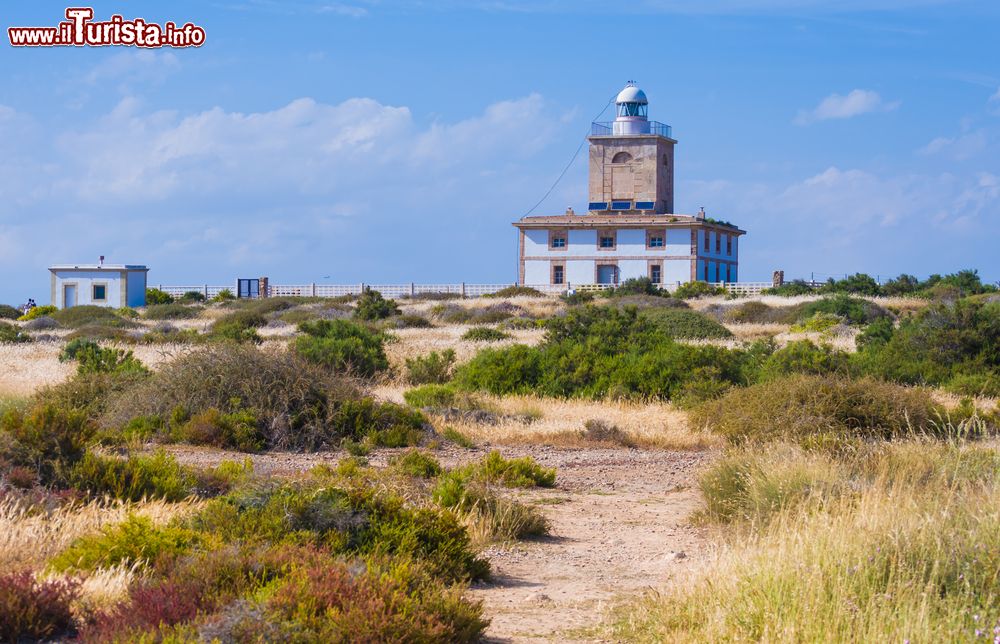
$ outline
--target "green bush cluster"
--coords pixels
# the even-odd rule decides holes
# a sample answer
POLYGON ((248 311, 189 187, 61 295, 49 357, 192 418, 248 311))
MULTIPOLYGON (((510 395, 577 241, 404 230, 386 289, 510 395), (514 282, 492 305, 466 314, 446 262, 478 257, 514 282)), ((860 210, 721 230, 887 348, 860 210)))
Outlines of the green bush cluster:
POLYGON ((17 320, 22 314, 20 310, 12 306, 5 304, 0 304, 0 320, 6 319, 11 320, 17 320))
POLYGON ((254 310, 246 309, 226 314, 212 323, 209 334, 212 339, 242 343, 259 344, 262 340, 256 330, 267 325, 267 320, 262 313, 254 310))
POLYGON ((146 301, 147 305, 153 305, 170 304, 174 302, 173 296, 157 288, 146 288, 146 301))
POLYGON ((78 329, 86 327, 104 327, 116 329, 136 328, 136 323, 122 317, 110 308, 90 305, 82 305, 58 310, 48 314, 63 327, 78 329))
POLYGON ((443 384, 450 380, 456 360, 456 355, 454 349, 446 349, 441 352, 433 351, 426 355, 413 358, 407 358, 405 362, 407 382, 416 385, 431 384, 443 384))
POLYGON ((695 379, 712 380, 727 386, 749 381, 748 370, 753 367, 753 352, 723 349, 718 347, 678 344, 633 307, 619 308, 588 305, 571 309, 563 316, 549 321, 544 341, 534 348, 521 345, 480 351, 472 360, 456 371, 455 384, 467 390, 483 390, 494 394, 531 393, 560 397, 582 397, 597 398, 605 396, 667 398, 680 394, 686 383, 695 379))
POLYGON ((671 294, 647 277, 627 279, 617 286, 607 289, 602 293, 607 297, 620 297, 636 295, 647 295, 661 297, 667 297, 671 294))
POLYGON ((0 344, 7 343, 13 344, 31 342, 32 340, 31 336, 20 328, 12 324, 0 322, 0 344))
POLYGON ((95 497, 108 496, 119 500, 137 501, 147 498, 159 498, 171 501, 179 501, 195 493, 197 486, 197 479, 191 471, 177 463, 173 457, 162 452, 157 452, 151 455, 133 455, 126 458, 102 456, 89 451, 74 466, 70 474, 69 483, 72 488, 86 492, 95 497))
POLYGON ((640 315, 651 322, 654 328, 671 338, 694 339, 723 339, 732 337, 732 333, 716 321, 698 312, 687 309, 675 308, 652 307, 641 310, 640 315))
POLYGON ((66 343, 59 356, 60 362, 73 361, 78 362, 78 374, 82 375, 96 373, 127 374, 147 374, 148 370, 139 359, 135 358, 132 351, 109 347, 102 347, 92 340, 79 338, 66 343))
POLYGON ((903 274, 882 284, 869 275, 862 273, 847 276, 840 280, 830 278, 816 290, 801 280, 786 283, 779 287, 769 289, 764 293, 773 295, 794 296, 815 293, 843 293, 866 296, 900 296, 937 297, 946 296, 954 298, 997 291, 997 285, 983 283, 976 270, 963 270, 953 274, 943 275, 935 274, 923 281, 913 275, 903 274))
POLYGON ((335 372, 362 377, 371 377, 388 369, 389 365, 384 349, 385 337, 382 333, 345 320, 318 320, 301 324, 298 329, 304 334, 293 340, 292 346, 297 355, 311 363, 323 366, 335 372))
POLYGON ((674 291, 673 297, 681 299, 691 299, 704 296, 723 295, 726 293, 726 289, 719 287, 714 287, 706 282, 698 281, 692 281, 683 284, 674 291))
POLYGON ((495 342, 509 339, 513 336, 509 333, 495 328, 484 326, 475 326, 468 329, 461 337, 462 340, 477 342, 495 342))
POLYGON ((830 297, 826 297, 812 302, 804 303, 798 310, 798 321, 805 321, 819 314, 833 315, 843 319, 849 324, 856 325, 868 324, 880 318, 888 317, 889 313, 881 307, 869 301, 840 293, 830 297))
POLYGON ((170 303, 168 304, 152 304, 146 307, 142 317, 151 320, 172 320, 189 319, 197 317, 201 311, 199 307, 178 303, 170 303))
POLYGON ((357 319, 370 322, 385 319, 400 313, 397 305, 395 301, 390 299, 385 299, 380 292, 368 289, 358 299, 355 306, 354 315, 357 319))
POLYGON ((493 293, 484 295, 483 297, 494 298, 534 297, 543 297, 546 295, 537 289, 531 287, 516 285, 511 285, 493 293))

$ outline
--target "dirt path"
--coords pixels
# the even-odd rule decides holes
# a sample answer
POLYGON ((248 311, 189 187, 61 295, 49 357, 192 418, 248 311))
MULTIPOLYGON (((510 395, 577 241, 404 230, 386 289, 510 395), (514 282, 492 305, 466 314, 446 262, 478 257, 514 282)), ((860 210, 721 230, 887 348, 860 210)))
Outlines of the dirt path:
MULTIPOLYGON (((711 455, 707 452, 646 451, 622 449, 562 449, 542 447, 501 447, 505 457, 531 455, 543 465, 559 469, 555 489, 523 491, 518 496, 541 507, 550 521, 550 537, 487 550, 494 574, 490 582, 474 585, 470 594, 484 602, 485 613, 492 621, 487 633, 491 642, 581 642, 602 641, 598 628, 616 598, 659 587, 691 566, 705 549, 705 537, 686 520, 700 503, 693 485, 696 472, 711 455)), ((293 474, 323 462, 334 463, 344 455, 335 453, 305 454, 268 453, 253 456, 255 471, 264 474, 293 474)), ((179 447, 170 449, 183 462, 209 466, 224 457, 245 457, 213 450, 179 447)), ((448 448, 435 453, 448 466, 481 458, 486 447, 470 450, 448 448)), ((374 465, 383 465, 394 452, 384 450, 369 456, 374 465)))

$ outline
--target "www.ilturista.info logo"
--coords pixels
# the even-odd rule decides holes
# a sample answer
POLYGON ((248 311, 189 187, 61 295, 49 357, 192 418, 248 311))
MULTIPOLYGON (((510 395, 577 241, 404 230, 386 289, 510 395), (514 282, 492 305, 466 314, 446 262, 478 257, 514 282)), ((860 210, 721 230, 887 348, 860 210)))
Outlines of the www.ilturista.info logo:
POLYGON ((133 46, 147 48, 172 47, 176 48, 201 46, 206 40, 205 29, 190 22, 178 27, 174 22, 167 22, 161 25, 138 18, 127 20, 120 15, 113 15, 107 22, 93 21, 94 11, 88 7, 72 7, 65 10, 66 20, 53 27, 8 27, 10 45, 20 47, 84 46, 133 46))

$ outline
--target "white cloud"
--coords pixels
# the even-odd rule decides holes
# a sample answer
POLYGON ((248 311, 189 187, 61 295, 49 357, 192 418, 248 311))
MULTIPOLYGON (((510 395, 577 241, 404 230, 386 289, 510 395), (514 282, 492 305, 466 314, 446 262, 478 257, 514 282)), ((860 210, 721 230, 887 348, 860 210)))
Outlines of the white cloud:
POLYGON ((806 125, 818 121, 834 119, 845 119, 867 113, 879 111, 884 112, 891 111, 899 107, 899 101, 885 103, 879 94, 873 90, 854 89, 845 96, 835 93, 826 97, 812 110, 799 112, 794 121, 797 125, 806 125))
POLYGON ((987 148, 988 142, 988 137, 985 130, 981 129, 955 137, 938 137, 932 140, 917 152, 925 156, 944 155, 959 161, 970 159, 987 148))
POLYGON ((998 87, 997 91, 989 98, 990 102, 1000 102, 1000 87, 998 87))

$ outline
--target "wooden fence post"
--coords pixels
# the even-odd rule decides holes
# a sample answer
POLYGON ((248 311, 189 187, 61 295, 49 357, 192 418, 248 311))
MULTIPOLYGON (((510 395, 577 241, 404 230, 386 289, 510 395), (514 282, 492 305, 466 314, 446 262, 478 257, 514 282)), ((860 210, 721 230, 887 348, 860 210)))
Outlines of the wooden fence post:
POLYGON ((311 284, 311 295, 312 297, 316 297, 317 288, 316 287, 316 283, 314 282, 312 283, 311 284))
POLYGON ((415 297, 415 284, 411 281, 409 288, 410 299, 415 297))
POLYGON ((461 296, 464 298, 466 295, 466 287, 465 282, 461 282, 461 296))

